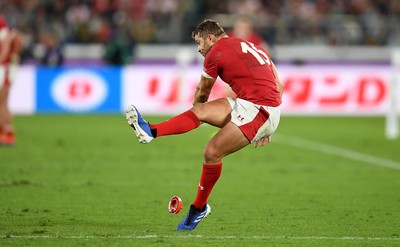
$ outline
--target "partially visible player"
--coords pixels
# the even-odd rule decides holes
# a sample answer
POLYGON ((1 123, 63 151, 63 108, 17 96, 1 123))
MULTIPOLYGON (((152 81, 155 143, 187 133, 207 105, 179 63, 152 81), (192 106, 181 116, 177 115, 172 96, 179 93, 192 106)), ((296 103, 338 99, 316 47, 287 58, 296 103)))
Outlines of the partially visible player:
POLYGON ((229 33, 228 31, 228 36, 231 36, 239 38, 250 42, 265 49, 268 52, 270 52, 270 48, 268 44, 254 29, 253 21, 251 17, 245 16, 239 16, 235 21, 233 27, 233 28, 229 33))
POLYGON ((0 15, 0 145, 15 145, 15 136, 14 131, 13 118, 8 105, 9 92, 12 84, 15 79, 20 59, 20 55, 23 43, 22 41, 22 37, 18 31, 8 26, 4 17, 0 15))
MULTIPOLYGON (((222 171, 222 159, 226 156, 239 150, 252 143, 255 147, 264 145, 270 138, 277 128, 280 120, 280 107, 283 91, 283 87, 279 79, 275 66, 264 49, 247 41, 226 35, 224 29, 216 22, 212 20, 204 20, 191 34, 198 46, 198 50, 205 58, 203 71, 199 82, 194 93, 193 107, 189 110, 164 122, 157 124, 150 124, 143 119, 134 105, 129 106, 126 112, 126 118, 129 125, 134 129, 140 143, 149 143, 155 138, 168 135, 185 133, 196 128, 203 122, 220 128, 216 135, 205 146, 202 171, 196 197, 186 216, 177 227, 177 230, 192 230, 212 211, 208 202, 208 198, 222 171), (207 102, 212 88, 218 76, 229 85, 237 96, 236 98, 221 98, 207 102)), ((251 170, 251 163, 244 165, 251 170)))

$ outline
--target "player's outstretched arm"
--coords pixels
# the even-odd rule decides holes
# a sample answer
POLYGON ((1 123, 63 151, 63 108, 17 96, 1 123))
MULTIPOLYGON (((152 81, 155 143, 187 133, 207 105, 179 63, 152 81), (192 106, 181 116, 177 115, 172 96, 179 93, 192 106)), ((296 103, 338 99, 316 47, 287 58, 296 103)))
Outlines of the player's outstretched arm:
POLYGON ((209 78, 202 75, 201 74, 201 78, 199 82, 196 87, 194 95, 193 104, 194 105, 198 103, 203 103, 207 102, 213 86, 216 80, 215 78, 209 78))

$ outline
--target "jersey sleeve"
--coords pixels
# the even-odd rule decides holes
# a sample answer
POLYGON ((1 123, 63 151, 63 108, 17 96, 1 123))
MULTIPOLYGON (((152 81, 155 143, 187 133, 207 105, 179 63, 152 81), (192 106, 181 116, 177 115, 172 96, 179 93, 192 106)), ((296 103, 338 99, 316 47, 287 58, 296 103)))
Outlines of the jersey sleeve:
POLYGON ((220 64, 221 53, 217 50, 215 49, 211 49, 206 56, 204 62, 204 66, 202 75, 208 78, 212 78, 216 79, 218 76, 218 72, 220 64))

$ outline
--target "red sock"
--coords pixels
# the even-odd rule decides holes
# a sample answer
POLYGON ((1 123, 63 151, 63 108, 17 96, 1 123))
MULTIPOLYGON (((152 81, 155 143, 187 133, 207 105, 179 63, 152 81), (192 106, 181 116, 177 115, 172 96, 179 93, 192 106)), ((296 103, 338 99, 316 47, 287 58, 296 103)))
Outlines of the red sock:
POLYGON ((187 111, 166 121, 158 124, 150 124, 150 127, 153 133, 156 137, 161 136, 184 133, 196 128, 200 125, 200 122, 196 115, 190 110, 187 111))
POLYGON ((194 206, 199 209, 202 209, 205 204, 207 204, 208 198, 215 184, 219 178, 221 174, 222 168, 222 163, 218 163, 220 164, 211 165, 207 165, 203 164, 203 167, 197 193, 195 200, 193 203, 194 206))

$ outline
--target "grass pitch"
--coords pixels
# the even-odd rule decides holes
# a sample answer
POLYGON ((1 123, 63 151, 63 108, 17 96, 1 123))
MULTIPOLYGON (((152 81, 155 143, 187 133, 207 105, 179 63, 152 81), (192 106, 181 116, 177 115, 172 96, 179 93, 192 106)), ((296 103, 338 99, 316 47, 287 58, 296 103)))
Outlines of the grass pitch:
MULTIPOLYGON (((174 229, 184 216, 195 195, 201 170, 203 149, 207 141, 215 132, 216 128, 203 126, 187 134, 160 138, 147 145, 139 145, 123 116, 40 115, 38 116, 16 116, 17 144, 14 148, 0 147, 0 246, 251 246, 400 246, 400 140, 390 141, 384 138, 384 118, 283 117, 279 128, 270 145, 263 148, 248 147, 226 158, 221 176, 210 198, 213 213, 192 232, 178 232, 174 229), (185 206, 179 215, 168 214, 167 205, 172 195, 180 195, 185 206)), ((167 117, 148 117, 151 122, 161 121, 167 117)))

